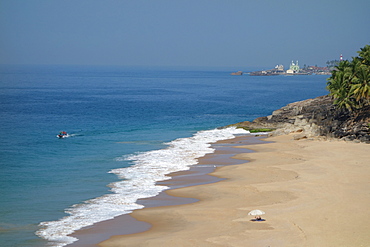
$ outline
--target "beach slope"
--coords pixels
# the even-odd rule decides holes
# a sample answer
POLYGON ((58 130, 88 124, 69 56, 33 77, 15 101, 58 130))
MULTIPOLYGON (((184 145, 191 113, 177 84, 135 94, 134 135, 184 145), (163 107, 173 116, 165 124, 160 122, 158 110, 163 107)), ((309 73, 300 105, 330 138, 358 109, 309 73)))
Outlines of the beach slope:
POLYGON ((184 205, 149 208, 134 211, 132 217, 152 224, 152 228, 146 232, 112 237, 98 245, 103 247, 128 246, 203 246, 225 246, 256 247, 323 246, 327 247, 350 246, 369 246, 370 240, 370 148, 368 144, 339 141, 335 140, 327 141, 304 139, 295 141, 292 134, 268 138, 269 143, 241 147, 257 151, 237 154, 234 158, 251 161, 239 165, 227 166, 218 169, 212 174, 226 179, 216 183, 177 189, 168 191, 169 195, 201 199, 200 201, 184 205), (254 209, 259 209, 267 212, 263 217, 264 221, 254 222, 248 212, 254 209))

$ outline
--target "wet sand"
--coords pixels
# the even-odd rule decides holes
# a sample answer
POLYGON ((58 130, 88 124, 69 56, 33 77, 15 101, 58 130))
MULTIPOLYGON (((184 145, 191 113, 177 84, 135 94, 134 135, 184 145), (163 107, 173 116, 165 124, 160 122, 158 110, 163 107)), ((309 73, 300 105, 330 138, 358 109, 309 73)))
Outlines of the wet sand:
MULTIPOLYGON (((339 141, 301 140, 294 140, 292 135, 267 138, 274 142, 261 145, 249 145, 244 147, 257 152, 249 152, 243 148, 234 158, 245 161, 233 166, 220 166, 211 174, 221 180, 216 183, 199 184, 195 186, 179 188, 165 191, 169 197, 195 198, 187 204, 149 207, 134 211, 130 217, 151 224, 148 230, 141 233, 114 236, 98 244, 103 247, 128 246, 244 246, 248 247, 287 246, 370 246, 370 145, 339 141), (262 217, 266 221, 257 222, 251 221, 252 216, 248 216, 248 211, 259 208, 267 213, 262 217)), ((229 141, 230 145, 242 145, 237 138, 229 141)), ((218 159, 215 153, 209 164, 215 163, 218 159)), ((184 178, 189 175, 185 173, 174 177, 184 178)), ((200 165, 208 163, 205 159, 200 161, 200 165)), ((114 225, 122 229, 124 225, 114 225)), ((220 160, 226 160, 221 158, 223 154, 219 154, 220 160)))
MULTIPOLYGON (((199 165, 192 166, 189 171, 183 171, 167 174, 172 179, 159 182, 156 184, 167 186, 172 190, 185 187, 215 183, 223 180, 223 178, 210 175, 215 169, 220 167, 245 163, 246 161, 233 158, 235 155, 253 151, 247 149, 234 147, 237 145, 248 145, 262 143, 267 143, 260 139, 265 137, 246 136, 242 136, 231 140, 221 141, 212 145, 216 150, 215 152, 199 159, 199 165)), ((117 217, 111 220, 104 221, 82 229, 71 235, 79 239, 77 242, 68 245, 68 247, 86 247, 97 246, 98 243, 116 235, 124 235, 143 232, 151 229, 152 225, 144 221, 137 220, 129 214, 117 217)), ((200 201, 196 197, 183 197, 175 195, 167 190, 154 197, 138 200, 138 203, 143 205, 147 208, 179 205, 193 203, 200 201)))

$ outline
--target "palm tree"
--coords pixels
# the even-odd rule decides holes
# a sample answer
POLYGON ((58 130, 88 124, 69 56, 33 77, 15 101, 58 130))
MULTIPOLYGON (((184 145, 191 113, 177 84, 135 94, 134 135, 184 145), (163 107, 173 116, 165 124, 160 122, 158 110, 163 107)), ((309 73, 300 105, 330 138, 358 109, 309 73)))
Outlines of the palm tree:
POLYGON ((332 72, 332 76, 328 79, 327 88, 330 92, 330 95, 336 100, 333 102, 341 108, 347 108, 348 110, 352 110, 354 106, 353 98, 350 93, 350 82, 352 78, 352 69, 351 65, 349 61, 345 60, 340 62, 336 68, 337 69, 332 72))
POLYGON ((363 48, 361 48, 361 50, 357 52, 359 55, 360 61, 361 59, 362 64, 364 64, 368 66, 370 66, 370 45, 365 45, 365 47, 363 48))
POLYGON ((351 62, 346 60, 339 63, 332 72, 332 76, 328 80, 327 84, 327 88, 335 100, 334 102, 338 107, 342 108, 346 108, 351 111, 356 108, 360 108, 369 104, 370 104, 370 45, 367 45, 359 51, 359 57, 354 57, 351 62))
POLYGON ((356 70, 355 75, 356 73, 356 78, 354 78, 353 83, 351 86, 351 92, 359 104, 360 107, 369 104, 370 96, 370 71, 369 66, 363 65, 365 64, 360 64, 356 70))

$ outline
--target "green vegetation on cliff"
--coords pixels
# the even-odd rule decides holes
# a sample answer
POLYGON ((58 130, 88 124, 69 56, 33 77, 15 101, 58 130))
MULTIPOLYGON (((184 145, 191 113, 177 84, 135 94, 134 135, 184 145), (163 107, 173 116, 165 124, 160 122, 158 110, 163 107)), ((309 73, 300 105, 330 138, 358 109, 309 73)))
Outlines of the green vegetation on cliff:
POLYGON ((352 58, 352 61, 345 60, 340 62, 328 80, 327 84, 327 88, 335 100, 334 102, 338 107, 347 109, 351 111, 361 108, 370 104, 370 45, 367 45, 358 52, 359 56, 352 58))

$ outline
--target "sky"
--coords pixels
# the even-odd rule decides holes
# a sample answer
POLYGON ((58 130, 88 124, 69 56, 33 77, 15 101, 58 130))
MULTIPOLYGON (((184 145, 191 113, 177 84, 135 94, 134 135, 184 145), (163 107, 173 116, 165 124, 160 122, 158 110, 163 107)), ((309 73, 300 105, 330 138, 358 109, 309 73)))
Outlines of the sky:
POLYGON ((370 0, 232 0, 6 0, 0 0, 0 64, 61 65, 171 66, 233 67, 240 69, 247 67, 262 67, 271 68, 278 64, 288 65, 293 60, 298 60, 300 64, 326 66, 326 61, 338 59, 341 53, 346 60, 358 55, 356 51, 370 43, 370 0))

